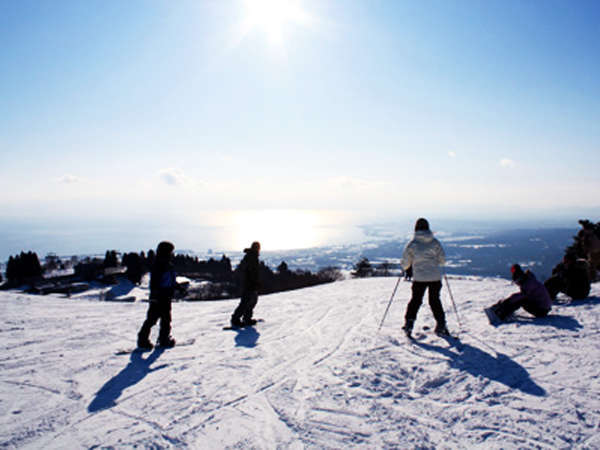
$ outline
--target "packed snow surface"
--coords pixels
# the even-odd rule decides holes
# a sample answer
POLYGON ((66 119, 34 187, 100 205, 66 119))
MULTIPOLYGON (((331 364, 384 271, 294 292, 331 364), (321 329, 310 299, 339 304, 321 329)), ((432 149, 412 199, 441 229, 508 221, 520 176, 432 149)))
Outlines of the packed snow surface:
POLYGON ((146 314, 145 288, 133 288, 127 302, 101 301, 102 292, 89 292, 68 298, 57 296, 31 296, 13 292, 0 293, 0 377, 0 448, 75 448, 122 447, 186 448, 600 448, 600 285, 594 284, 590 299, 569 303, 563 298, 546 319, 533 319, 525 312, 518 312, 511 322, 495 328, 490 325, 481 309, 517 290, 506 280, 451 277, 450 282, 460 319, 460 327, 445 284, 442 297, 450 330, 460 334, 460 344, 433 335, 434 322, 427 301, 421 308, 415 329, 422 338, 412 344, 402 334, 403 315, 410 295, 410 283, 401 282, 383 327, 377 331, 396 282, 393 278, 349 280, 307 289, 260 297, 255 313, 266 321, 240 331, 223 331, 238 301, 173 303, 173 336, 188 345, 142 353, 118 354, 135 346, 136 334, 146 314))

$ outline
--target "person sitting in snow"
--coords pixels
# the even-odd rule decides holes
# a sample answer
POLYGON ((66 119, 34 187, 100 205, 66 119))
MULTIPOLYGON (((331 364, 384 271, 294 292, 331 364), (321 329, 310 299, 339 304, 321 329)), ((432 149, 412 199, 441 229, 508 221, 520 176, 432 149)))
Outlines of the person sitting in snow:
POLYGON ((528 269, 525 273, 519 264, 515 264, 511 267, 512 279, 520 288, 520 292, 516 293, 485 310, 491 323, 495 323, 499 321, 504 321, 514 312, 521 307, 536 317, 541 318, 547 316, 551 309, 552 301, 546 287, 536 279, 535 275, 528 269))
POLYGON ((174 244, 164 241, 157 246, 155 261, 151 270, 150 281, 150 292, 149 305, 146 318, 138 334, 138 347, 144 349, 152 349, 153 345, 149 339, 151 329, 160 318, 160 328, 158 340, 158 345, 162 347, 173 347, 176 341, 170 336, 171 330, 171 305, 175 290, 177 286, 175 272, 173 268, 173 258, 174 244))
POLYGON ((402 257, 402 266, 405 271, 412 267, 412 296, 406 311, 403 329, 409 338, 426 290, 428 290, 429 304, 437 324, 434 332, 440 335, 449 335, 446 325, 445 314, 441 304, 440 295, 442 287, 440 266, 445 263, 445 253, 439 241, 435 238, 430 230, 428 220, 421 218, 416 221, 414 238, 406 245, 402 257))
POLYGON ((562 262, 557 265, 552 271, 552 275, 544 284, 552 300, 556 300, 557 294, 563 292, 574 300, 578 300, 586 298, 589 294, 591 286, 589 275, 589 265, 585 259, 577 259, 576 255, 572 253, 566 253, 562 262))
POLYGON ((261 247, 259 242, 253 242, 250 248, 244 249, 245 255, 239 266, 242 278, 242 289, 240 301, 231 318, 231 327, 238 327, 255 325, 257 321, 252 318, 254 309, 258 300, 258 291, 260 287, 259 270, 260 272, 259 256, 261 247))

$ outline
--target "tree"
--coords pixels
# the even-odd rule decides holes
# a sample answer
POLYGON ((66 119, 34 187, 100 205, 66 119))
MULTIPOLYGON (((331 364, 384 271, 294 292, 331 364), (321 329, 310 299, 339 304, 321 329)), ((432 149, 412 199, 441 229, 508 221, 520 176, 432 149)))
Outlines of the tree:
POLYGON ((60 265, 60 260, 56 254, 54 253, 48 253, 45 258, 45 262, 44 266, 46 271, 53 271, 59 269, 60 265))
POLYGON ((340 281, 344 279, 344 276, 338 267, 329 266, 324 268, 320 269, 317 275, 319 279, 325 282, 329 282, 340 281))
POLYGON ((30 251, 26 253, 21 251, 21 254, 14 257, 10 256, 7 265, 6 274, 9 282, 17 283, 21 283, 32 279, 41 277, 43 270, 36 253, 30 251))
POLYGON ((141 255, 132 252, 124 254, 122 260, 122 264, 127 268, 126 275, 131 282, 135 284, 140 284, 142 276, 145 272, 144 267, 144 262, 141 255))
POLYGON ((103 267, 106 268, 118 267, 118 260, 117 253, 115 250, 109 251, 107 249, 105 256, 103 267))
POLYGON ((286 262, 284 261, 282 261, 278 267, 277 266, 276 270, 279 275, 287 275, 291 273, 286 262))
POLYGON ((385 277, 390 276, 390 270, 392 267, 391 263, 387 262, 389 261, 385 261, 379 265, 377 269, 377 272, 379 276, 383 276, 385 277))
POLYGON ((355 270, 350 274, 355 278, 370 277, 373 273, 373 269, 367 257, 363 257, 355 266, 355 270))

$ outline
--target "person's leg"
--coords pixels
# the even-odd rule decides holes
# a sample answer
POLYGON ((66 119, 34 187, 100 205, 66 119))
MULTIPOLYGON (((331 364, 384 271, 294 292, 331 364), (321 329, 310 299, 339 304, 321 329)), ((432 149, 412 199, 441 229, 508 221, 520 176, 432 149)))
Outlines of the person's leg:
POLYGON ((160 319, 159 344, 163 346, 168 346, 172 345, 171 330, 171 301, 161 304, 160 313, 160 319))
POLYGON ((522 306, 526 302, 527 298, 526 296, 520 293, 516 293, 505 299, 495 305, 494 310, 497 316, 502 320, 506 319, 510 315, 522 306))
POLYGON ((542 318, 547 316, 549 312, 549 310, 540 308, 537 304, 533 302, 528 299, 526 299, 522 304, 523 309, 538 318, 542 318))
POLYGON ((246 307, 242 315, 242 322, 248 324, 252 323, 253 310, 257 303, 258 299, 258 294, 255 290, 247 295, 246 307))
POLYGON ((405 324, 404 329, 411 331, 417 315, 419 309, 422 303, 424 294, 427 287, 427 283, 421 282, 412 282, 412 296, 407 308, 405 316, 405 324))
POLYGON ((240 326, 242 323, 241 319, 245 312, 247 308, 249 298, 249 292, 242 292, 240 302, 236 308, 231 318, 231 324, 235 326, 240 326))
POLYGON ((156 302, 150 302, 148 307, 147 316, 138 334, 138 345, 146 347, 149 343, 149 337, 151 329, 156 323, 160 316, 158 305, 156 302))
POLYGON ((430 282, 428 287, 429 293, 429 304, 433 314, 436 321, 436 330, 446 330, 446 325, 445 314, 441 302, 440 298, 440 294, 442 287, 441 281, 434 282, 430 282))

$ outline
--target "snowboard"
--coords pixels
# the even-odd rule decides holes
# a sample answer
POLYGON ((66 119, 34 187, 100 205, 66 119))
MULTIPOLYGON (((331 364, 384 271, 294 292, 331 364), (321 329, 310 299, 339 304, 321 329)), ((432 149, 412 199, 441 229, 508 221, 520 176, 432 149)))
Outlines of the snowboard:
POLYGON ((495 313, 492 308, 493 307, 487 307, 489 308, 484 308, 484 311, 489 321, 492 326, 496 327, 502 323, 502 321, 495 313))
POLYGON ((155 346, 153 349, 149 349, 137 347, 130 348, 117 350, 114 355, 123 355, 135 353, 142 353, 151 352, 154 350, 160 350, 160 349, 164 350, 177 347, 194 345, 196 339, 192 338, 185 341, 180 342, 176 342, 175 347, 163 347, 159 345, 155 346))
MULTIPOLYGON (((250 325, 234 326, 228 325, 230 326, 225 326, 224 325, 223 330, 241 330, 245 328, 254 326, 256 325, 250 325)), ((265 321, 263 320, 265 319, 256 319, 257 323, 257 324, 265 321)))

